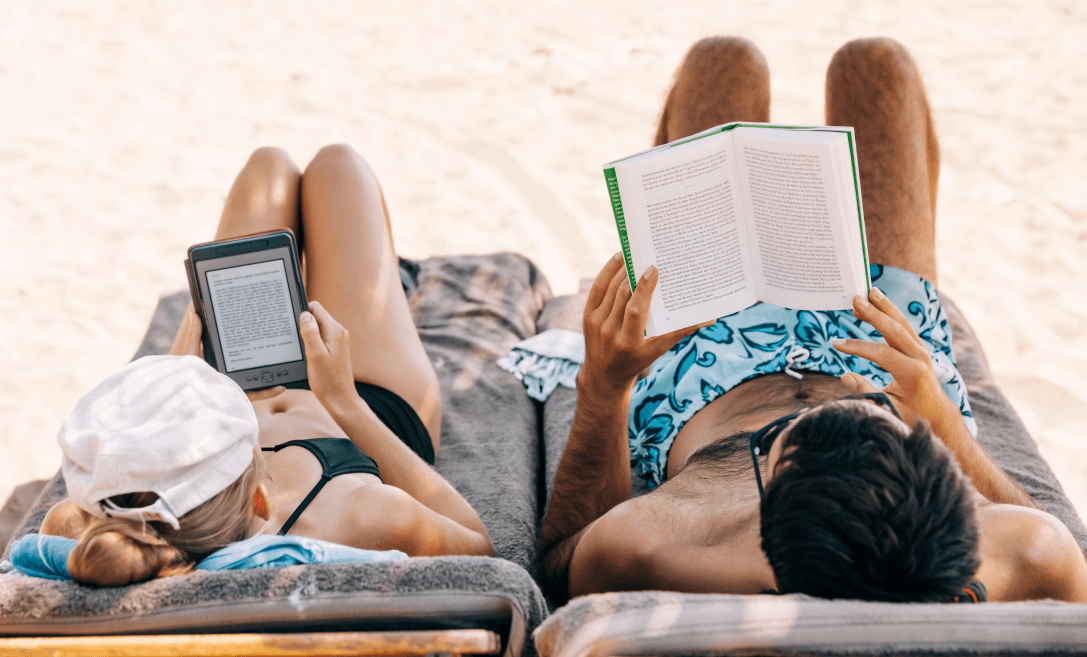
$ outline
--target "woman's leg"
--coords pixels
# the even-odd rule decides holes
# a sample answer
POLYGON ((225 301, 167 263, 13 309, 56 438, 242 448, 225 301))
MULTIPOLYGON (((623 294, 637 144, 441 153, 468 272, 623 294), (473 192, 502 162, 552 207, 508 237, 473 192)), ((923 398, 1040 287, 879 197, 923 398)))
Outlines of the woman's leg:
POLYGON ((228 194, 214 240, 222 240, 254 233, 286 228, 291 229, 299 240, 299 187, 301 176, 300 170, 285 151, 277 148, 266 147, 255 150, 236 178, 228 194))
MULTIPOLYGON (((277 148, 266 147, 255 150, 236 178, 228 194, 215 236, 216 241, 271 230, 289 228, 299 237, 299 195, 300 171, 286 152, 277 148)), ((187 323, 183 321, 174 344, 188 328, 187 323)))
POLYGON ((764 56, 752 42, 738 37, 709 37, 696 42, 691 48, 676 73, 674 83, 665 103, 654 142, 655 146, 687 136, 715 126, 734 121, 769 122, 770 93, 769 70, 764 56))
POLYGON ((321 149, 302 175, 301 200, 303 230, 306 240, 308 298, 319 301, 349 333, 353 372, 356 380, 381 386, 398 394, 416 410, 429 432, 436 451, 440 440, 441 407, 437 377, 416 331, 401 284, 384 202, 376 177, 364 159, 348 145, 334 145, 321 149))
POLYGON ((924 88, 914 61, 902 45, 887 37, 851 41, 837 51, 828 67, 826 85, 826 121, 828 125, 851 126, 855 129, 867 239, 871 262, 904 268, 936 283, 935 230, 935 207, 939 165, 939 150, 924 88))

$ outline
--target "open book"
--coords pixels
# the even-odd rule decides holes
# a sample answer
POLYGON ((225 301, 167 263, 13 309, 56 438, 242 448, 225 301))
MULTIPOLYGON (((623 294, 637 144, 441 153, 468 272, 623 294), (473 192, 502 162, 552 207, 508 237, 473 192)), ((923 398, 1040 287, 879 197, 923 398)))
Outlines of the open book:
POLYGON ((760 301, 800 310, 848 309, 855 294, 866 294, 871 287, 853 131, 852 127, 794 126, 731 123, 603 165, 632 290, 647 267, 655 264, 660 274, 648 317, 647 335, 651 337, 737 312, 760 301))

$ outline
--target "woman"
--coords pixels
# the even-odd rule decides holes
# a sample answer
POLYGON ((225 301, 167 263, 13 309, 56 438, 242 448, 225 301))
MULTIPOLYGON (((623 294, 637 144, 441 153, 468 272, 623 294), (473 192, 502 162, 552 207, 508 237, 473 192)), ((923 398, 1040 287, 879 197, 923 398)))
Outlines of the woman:
MULTIPOLYGON (((278 387, 248 394, 259 428, 259 441, 268 475, 267 508, 260 506, 256 491, 247 513, 263 509, 269 520, 264 531, 309 537, 365 549, 402 551, 413 557, 452 554, 492 555, 493 546, 475 511, 431 466, 440 441, 441 404, 437 378, 416 331, 402 288, 381 187, 366 162, 350 146, 336 145, 322 148, 302 174, 284 151, 265 147, 254 152, 229 191, 215 240, 286 228, 300 237, 307 298, 313 300, 299 321, 308 359, 309 389, 278 387)), ((41 531, 75 537, 101 523, 68 501, 51 510, 41 531)), ((190 306, 170 353, 174 355, 200 355, 201 322, 190 306)))

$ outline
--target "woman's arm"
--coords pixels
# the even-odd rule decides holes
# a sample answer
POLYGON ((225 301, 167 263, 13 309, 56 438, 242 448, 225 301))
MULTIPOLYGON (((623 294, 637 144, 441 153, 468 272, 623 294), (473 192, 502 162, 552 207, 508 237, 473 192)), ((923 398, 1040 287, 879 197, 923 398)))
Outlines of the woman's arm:
MULTIPOLYGON (((933 432, 953 453, 963 471, 986 499, 996 503, 1038 508, 1032 498, 996 464, 969 432, 962 419, 959 409, 945 394, 935 374, 928 349, 901 311, 877 288, 873 288, 867 300, 858 295, 854 300, 854 313, 857 318, 869 322, 885 339, 886 343, 857 340, 836 340, 833 345, 840 351, 870 360, 889 372, 895 379, 884 390, 907 419, 912 415, 928 422, 933 432)), ((848 373, 841 378, 845 384, 857 392, 876 391, 869 382, 856 374, 848 373)))
MULTIPOLYGON (((352 373, 347 331, 316 301, 310 304, 311 312, 303 312, 300 318, 301 333, 305 344, 310 385, 317 398, 348 437, 378 463, 383 483, 401 490, 427 509, 454 522, 476 535, 468 551, 479 554, 493 554, 493 548, 487 533, 477 514, 462 496, 432 468, 409 448, 382 423, 367 404, 357 394, 352 373)), ((426 520, 426 514, 419 516, 413 512, 402 517, 426 520)), ((443 523, 427 521, 427 525, 437 531, 443 523)), ((461 545, 466 542, 459 538, 455 544, 461 545)))

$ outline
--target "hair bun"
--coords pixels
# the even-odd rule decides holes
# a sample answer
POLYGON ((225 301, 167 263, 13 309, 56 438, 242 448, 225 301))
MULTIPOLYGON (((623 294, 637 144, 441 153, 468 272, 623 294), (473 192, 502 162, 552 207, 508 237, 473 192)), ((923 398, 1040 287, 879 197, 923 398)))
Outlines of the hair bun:
POLYGON ((102 586, 120 586, 149 579, 183 574, 191 571, 195 564, 179 549, 145 530, 144 524, 118 518, 106 518, 94 522, 85 531, 69 556, 68 567, 73 580, 81 583, 102 586))

